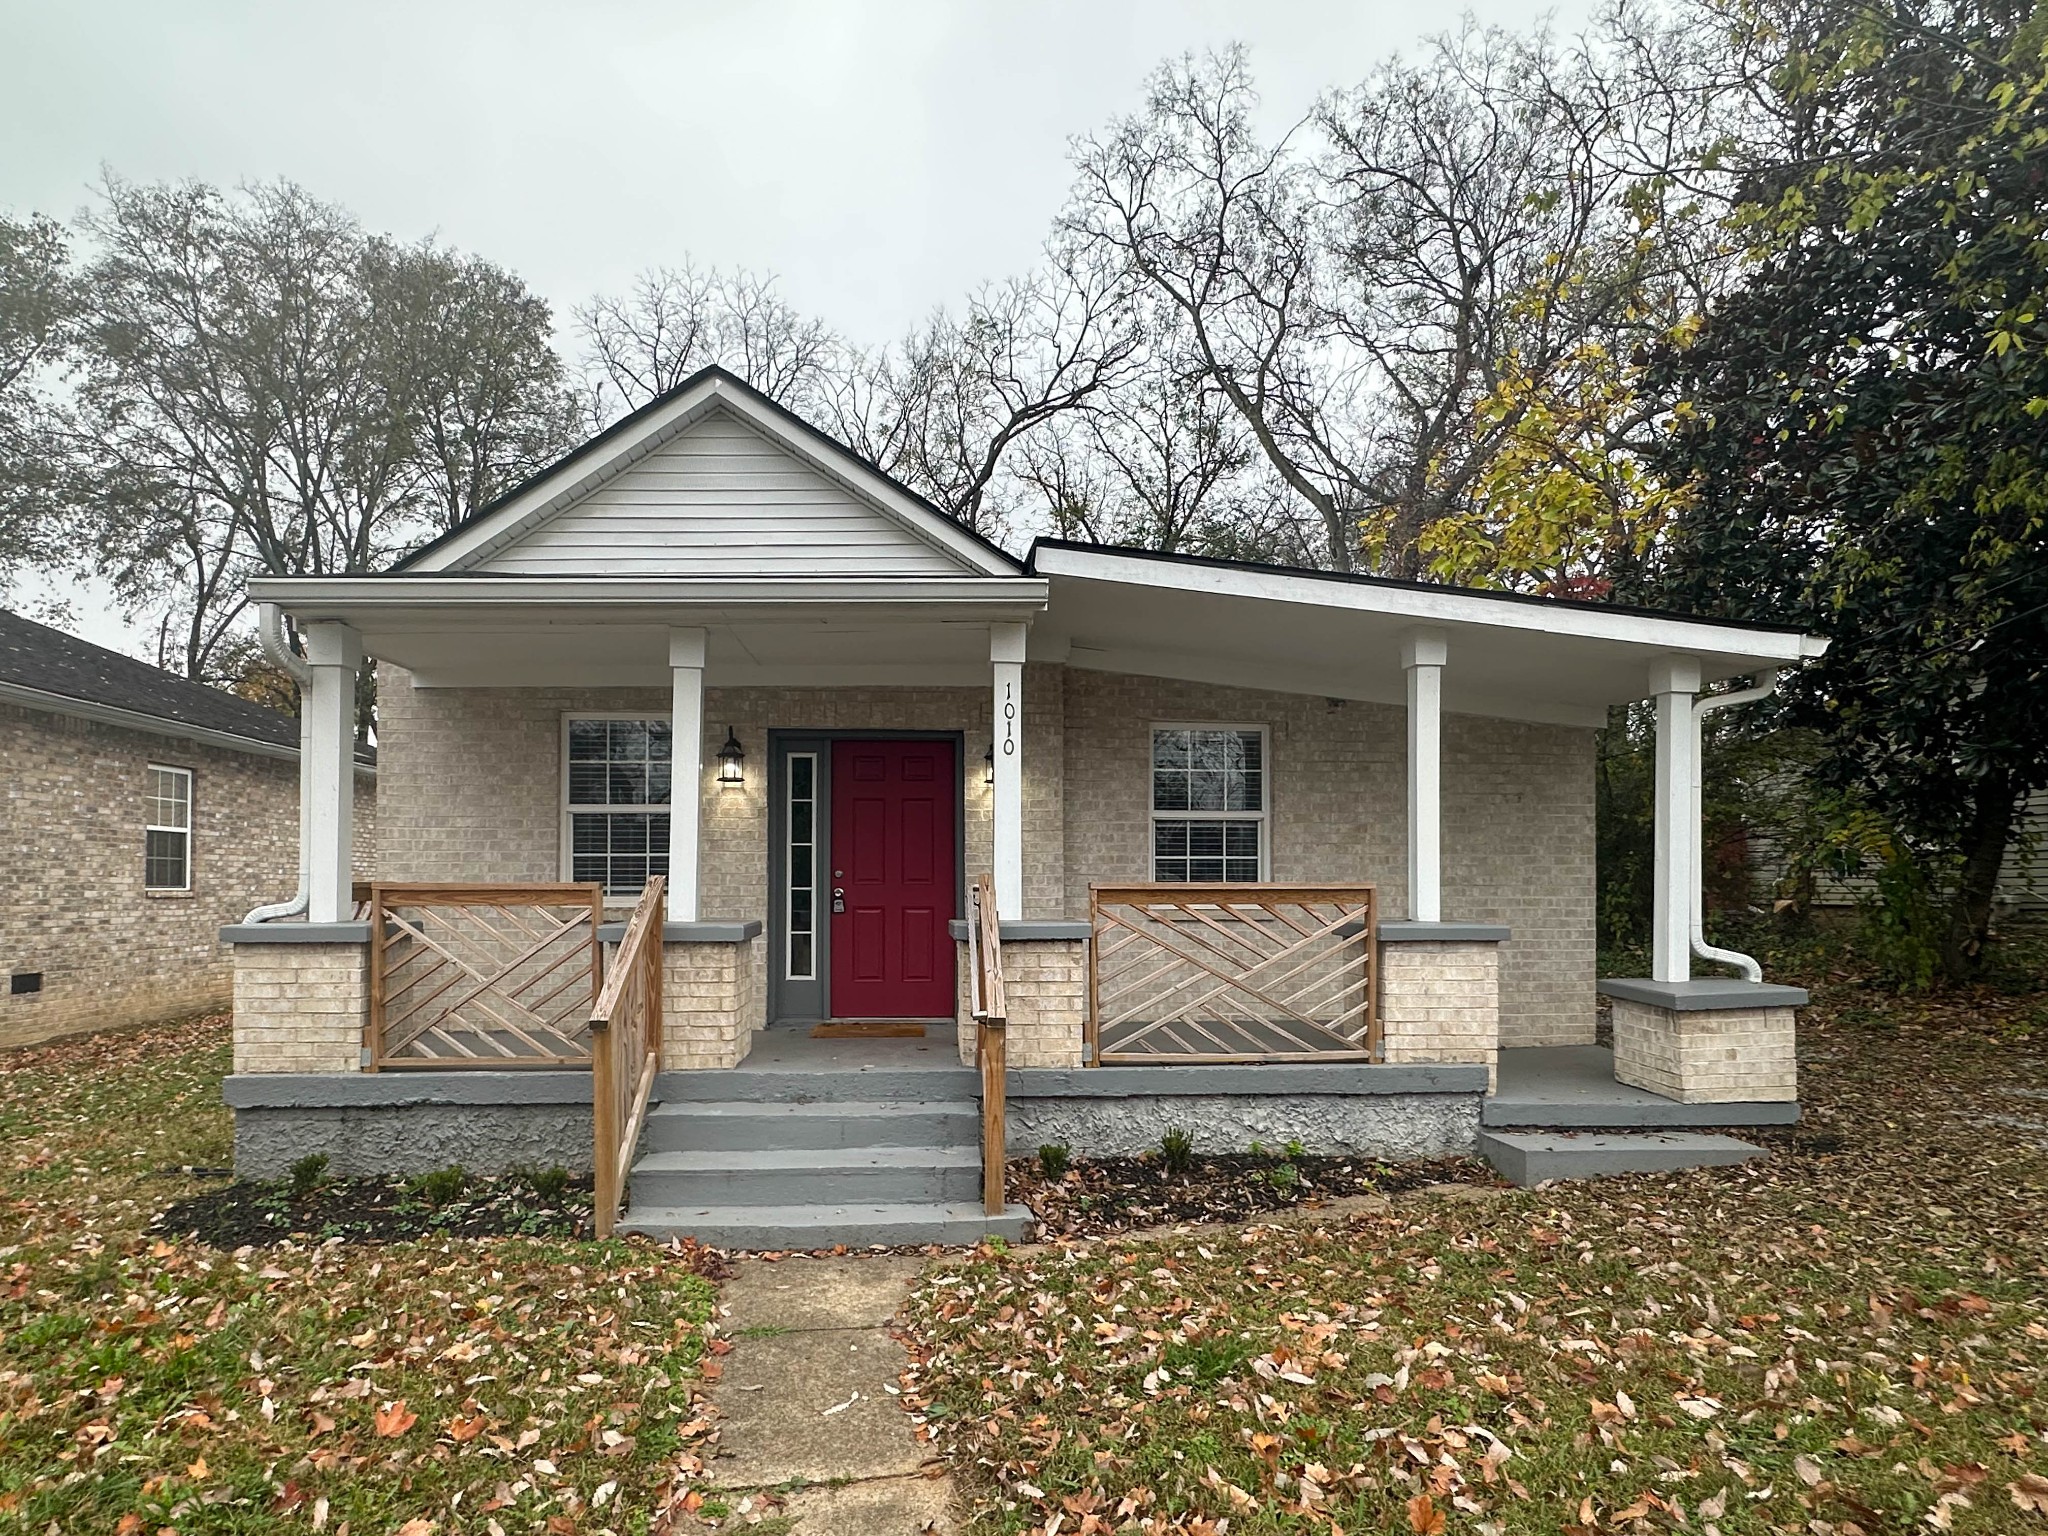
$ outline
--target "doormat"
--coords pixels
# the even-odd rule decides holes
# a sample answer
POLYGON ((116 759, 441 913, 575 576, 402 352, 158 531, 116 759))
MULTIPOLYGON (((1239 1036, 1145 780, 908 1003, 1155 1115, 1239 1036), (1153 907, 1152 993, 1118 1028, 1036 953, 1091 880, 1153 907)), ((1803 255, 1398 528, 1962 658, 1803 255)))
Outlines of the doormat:
POLYGON ((926 1031, 924 1024, 912 1022, 864 1022, 854 1021, 823 1023, 814 1026, 810 1032, 811 1038, 924 1038, 926 1031))

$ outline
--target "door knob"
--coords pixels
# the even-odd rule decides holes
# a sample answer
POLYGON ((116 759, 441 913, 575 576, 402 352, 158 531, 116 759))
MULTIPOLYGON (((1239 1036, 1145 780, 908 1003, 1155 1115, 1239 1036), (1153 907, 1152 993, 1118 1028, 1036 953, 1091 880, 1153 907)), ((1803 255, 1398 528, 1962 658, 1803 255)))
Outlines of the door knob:
POLYGON ((834 914, 843 914, 846 909, 843 889, 835 887, 832 892, 832 905, 831 909, 834 914))

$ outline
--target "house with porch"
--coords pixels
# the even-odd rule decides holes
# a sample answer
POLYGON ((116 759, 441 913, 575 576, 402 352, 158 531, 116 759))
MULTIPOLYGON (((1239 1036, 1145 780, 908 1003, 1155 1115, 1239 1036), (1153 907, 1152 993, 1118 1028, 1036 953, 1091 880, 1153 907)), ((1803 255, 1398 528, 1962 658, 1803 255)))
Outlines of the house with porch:
POLYGON ((1823 644, 1783 630, 1590 604, 1041 540, 1018 560, 730 375, 711 369, 662 396, 382 575, 258 580, 266 646, 302 678, 309 897, 303 916, 234 926, 237 1168, 266 1175, 317 1149, 342 1172, 551 1162, 591 1170, 629 1227, 754 1247, 939 1240, 1022 1228, 1000 1197, 1001 1148, 1137 1152, 1177 1125, 1217 1149, 1261 1140, 1396 1157, 1485 1149, 1521 1177, 1558 1165, 1524 1132, 1657 1133, 1796 1117, 1795 1010, 1805 999, 1699 935, 1697 772, 1701 710, 1755 696, 1823 644), (1595 953, 1594 733, 1610 705, 1649 698, 1658 719, 1655 954, 1648 978, 1599 978, 1595 953), (355 674, 377 665, 380 749, 374 878, 351 877, 350 729, 355 674), (1601 995, 1612 1002, 1613 1050, 1594 1045, 1601 995))

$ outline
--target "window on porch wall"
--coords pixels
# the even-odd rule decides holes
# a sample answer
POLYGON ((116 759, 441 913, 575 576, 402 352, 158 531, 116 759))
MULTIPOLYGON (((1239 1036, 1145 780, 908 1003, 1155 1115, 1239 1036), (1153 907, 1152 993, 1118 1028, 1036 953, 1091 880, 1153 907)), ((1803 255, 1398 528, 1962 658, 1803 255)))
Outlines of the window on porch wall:
POLYGON ((565 821, 569 851, 568 874, 572 880, 602 882, 608 895, 638 895, 650 877, 668 873, 673 732, 667 716, 573 716, 566 721, 565 821))
POLYGON ((1153 728, 1152 771, 1153 880, 1174 883, 1256 883, 1266 877, 1267 773, 1266 733, 1263 727, 1170 725, 1153 728))

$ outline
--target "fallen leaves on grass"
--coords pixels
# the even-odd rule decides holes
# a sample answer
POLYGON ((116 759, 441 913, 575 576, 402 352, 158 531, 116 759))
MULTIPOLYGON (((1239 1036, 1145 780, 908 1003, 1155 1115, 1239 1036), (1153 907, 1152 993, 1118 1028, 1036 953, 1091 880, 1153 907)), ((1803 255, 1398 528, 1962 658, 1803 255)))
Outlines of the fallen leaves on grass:
POLYGON ((644 1243, 515 1238, 372 1243, 297 1240, 224 1252, 146 1230, 162 1204, 194 1190, 230 1153, 219 1083, 226 1061, 224 1021, 217 1020, 14 1056, 0 1082, 0 1211, 8 1226, 0 1247, 0 1531, 225 1533, 261 1529, 452 1536, 658 1528, 701 1461, 685 1449, 682 1426, 703 1421, 697 1368, 716 1293, 694 1270, 709 1259, 644 1243))
POLYGON ((1764 1134, 1775 1155, 1756 1165, 1514 1192, 1480 1205, 1403 1196, 1386 1212, 1326 1223, 1059 1241, 1037 1252, 988 1251, 934 1268, 911 1301, 904 1399, 994 1532, 1464 1533, 1870 1536, 1919 1530, 2006 1536, 2048 1527, 2048 1326, 2040 1315, 2048 1284, 2048 1059, 1989 1034, 1831 1024, 1823 1009, 1806 1026, 1806 1125, 1764 1134))

